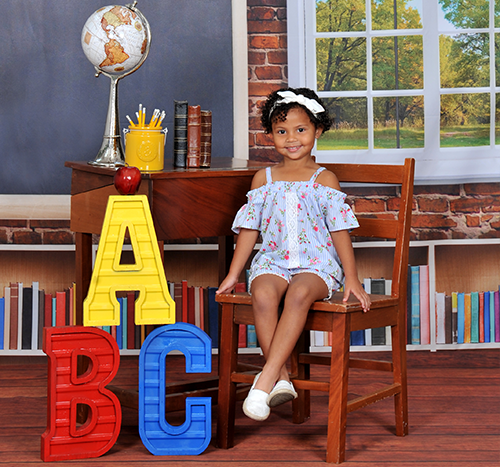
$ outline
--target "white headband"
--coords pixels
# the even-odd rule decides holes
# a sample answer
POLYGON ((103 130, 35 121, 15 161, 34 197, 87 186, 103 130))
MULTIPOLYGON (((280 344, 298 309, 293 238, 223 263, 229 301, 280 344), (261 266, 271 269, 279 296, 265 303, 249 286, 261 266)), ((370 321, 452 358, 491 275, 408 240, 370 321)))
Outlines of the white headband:
POLYGON ((293 103, 297 103, 305 107, 315 116, 320 113, 326 111, 316 100, 308 98, 301 94, 296 94, 291 91, 281 91, 277 94, 283 98, 277 101, 276 101, 274 105, 271 110, 269 115, 271 115, 278 106, 284 104, 293 103))

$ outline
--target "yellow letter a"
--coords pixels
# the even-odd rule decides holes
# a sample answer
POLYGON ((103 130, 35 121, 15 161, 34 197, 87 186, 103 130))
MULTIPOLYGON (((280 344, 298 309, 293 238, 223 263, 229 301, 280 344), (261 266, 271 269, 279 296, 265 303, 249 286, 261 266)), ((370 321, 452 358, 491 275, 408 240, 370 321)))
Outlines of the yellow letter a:
POLYGON ((135 324, 170 324, 175 322, 175 303, 170 296, 147 198, 144 194, 133 196, 110 196, 108 202, 94 268, 88 294, 84 302, 84 326, 120 325, 120 306, 116 297, 116 291, 139 290, 140 293, 135 305, 135 324), (135 264, 120 264, 120 260, 125 236, 128 229, 135 260, 135 264))

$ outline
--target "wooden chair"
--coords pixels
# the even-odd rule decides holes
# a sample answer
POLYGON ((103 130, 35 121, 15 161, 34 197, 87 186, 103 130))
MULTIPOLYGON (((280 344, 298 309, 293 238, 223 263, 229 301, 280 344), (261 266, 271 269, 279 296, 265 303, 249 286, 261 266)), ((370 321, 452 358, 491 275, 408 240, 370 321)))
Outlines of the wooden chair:
MULTIPOLYGON (((339 463, 344 462, 345 452, 347 413, 388 397, 394 397, 396 433, 400 437, 408 434, 407 382, 406 367, 406 309, 407 273, 413 189, 414 159, 406 159, 404 165, 322 164, 337 175, 340 182, 402 185, 398 219, 358 218, 360 227, 351 231, 354 236, 395 240, 391 296, 371 295, 371 310, 364 314, 358 301, 351 296, 347 303, 342 302, 343 293, 337 293, 328 301, 316 301, 310 309, 304 331, 291 357, 291 379, 300 396, 292 403, 294 423, 302 423, 310 414, 310 390, 329 392, 326 462, 339 463), (392 362, 350 358, 350 331, 390 326, 392 335, 392 362), (393 372, 393 382, 373 393, 348 401, 348 375, 349 367, 393 372), (331 355, 309 354, 309 330, 332 331, 331 355), (310 364, 330 364, 330 382, 311 381, 310 376, 310 364)), ((247 293, 219 294, 216 299, 222 304, 219 374, 217 437, 219 448, 230 448, 234 445, 235 401, 244 397, 256 373, 255 369, 238 364, 238 324, 254 324, 250 297, 247 293)))

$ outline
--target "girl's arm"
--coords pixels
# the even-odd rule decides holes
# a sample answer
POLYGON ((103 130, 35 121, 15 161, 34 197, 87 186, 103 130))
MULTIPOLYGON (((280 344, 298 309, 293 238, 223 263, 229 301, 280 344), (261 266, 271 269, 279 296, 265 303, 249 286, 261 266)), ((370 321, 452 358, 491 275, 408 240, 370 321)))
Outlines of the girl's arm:
POLYGON ((252 252, 257 240, 259 234, 259 230, 253 230, 242 228, 238 236, 235 249, 234 254, 228 274, 221 284, 215 294, 217 294, 230 292, 238 282, 240 274, 252 252))
POLYGON ((369 311, 371 302, 369 296, 365 291, 360 282, 358 277, 353 248, 348 230, 338 230, 331 233, 333 243, 341 261, 345 276, 344 293, 343 302, 347 301, 352 292, 360 302, 364 312, 369 311))

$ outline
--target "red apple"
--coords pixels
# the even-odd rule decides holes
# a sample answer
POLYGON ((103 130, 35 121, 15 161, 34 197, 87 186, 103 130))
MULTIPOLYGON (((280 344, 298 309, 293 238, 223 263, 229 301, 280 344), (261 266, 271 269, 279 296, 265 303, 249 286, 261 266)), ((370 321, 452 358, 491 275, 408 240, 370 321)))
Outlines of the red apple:
POLYGON ((134 195, 139 187, 141 182, 141 174, 140 170, 136 167, 130 166, 119 167, 114 176, 114 185, 116 189, 120 194, 125 195, 134 195))

